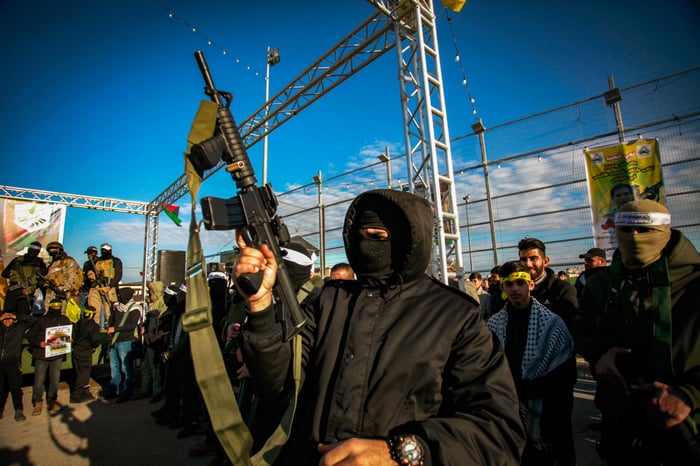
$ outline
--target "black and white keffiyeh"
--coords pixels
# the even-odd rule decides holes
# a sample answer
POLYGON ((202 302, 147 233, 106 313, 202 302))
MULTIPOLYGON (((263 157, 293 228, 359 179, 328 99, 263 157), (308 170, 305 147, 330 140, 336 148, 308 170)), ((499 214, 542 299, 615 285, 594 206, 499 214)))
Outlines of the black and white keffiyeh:
MULTIPOLYGON (((572 338, 562 319, 532 297, 532 305, 527 332, 527 340, 521 366, 523 380, 534 380, 547 374, 564 362, 573 357, 574 351, 572 338)), ((502 310, 495 314, 488 320, 487 325, 498 337, 503 346, 507 346, 506 338, 508 319, 508 303, 502 310)))

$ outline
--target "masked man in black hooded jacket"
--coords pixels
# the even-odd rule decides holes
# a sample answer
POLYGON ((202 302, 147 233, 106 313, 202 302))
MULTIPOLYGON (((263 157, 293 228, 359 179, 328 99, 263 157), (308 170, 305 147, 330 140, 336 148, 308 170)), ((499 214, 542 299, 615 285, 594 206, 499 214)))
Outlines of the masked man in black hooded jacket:
MULTIPOLYGON (((355 281, 328 281, 317 300, 304 306, 308 323, 303 329, 303 381, 295 417, 289 438, 274 464, 404 464, 411 465, 518 464, 525 440, 518 412, 518 399, 502 348, 481 319, 478 302, 424 274, 431 258, 433 217, 429 202, 413 194, 388 190, 373 190, 356 197, 346 214, 343 236, 348 259, 359 280, 355 281)), ((243 350, 257 393, 270 398, 293 397, 291 344, 284 340, 271 295, 277 267, 273 253, 265 245, 259 250, 247 247, 238 233, 241 252, 235 267, 235 275, 263 271, 263 282, 257 294, 247 297, 248 319, 243 331, 243 350)))

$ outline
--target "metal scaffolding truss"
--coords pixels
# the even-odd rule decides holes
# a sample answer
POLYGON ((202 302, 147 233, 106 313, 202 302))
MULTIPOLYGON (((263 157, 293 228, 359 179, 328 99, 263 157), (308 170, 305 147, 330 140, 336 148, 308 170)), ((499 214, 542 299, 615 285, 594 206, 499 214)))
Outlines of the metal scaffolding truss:
MULTIPOLYGON (((394 47, 396 42, 393 36, 393 23, 387 16, 378 12, 365 21, 337 44, 334 49, 325 54, 276 94, 267 102, 239 125, 239 130, 245 146, 250 148, 284 123, 363 68, 383 55, 394 47)), ((183 174, 154 199, 153 203, 159 205, 163 203, 172 204, 188 192, 186 178, 183 174)), ((204 174, 204 180, 224 167, 221 163, 204 174)))
MULTIPOLYGON (((401 100, 408 165, 409 190, 430 200, 435 209, 435 240, 434 257, 436 268, 432 272, 447 283, 448 277, 461 276, 463 269, 449 137, 440 65, 434 12, 432 0, 366 0, 379 10, 361 24, 239 125, 244 144, 249 148, 327 93, 393 48, 397 50, 399 68, 401 100)), ((0 196, 49 202, 60 202, 72 206, 146 215, 144 262, 144 282, 154 277, 158 236, 158 214, 163 208, 184 196, 189 191, 184 173, 149 203, 135 202, 4 187, 0 196)), ((205 180, 224 167, 221 163, 203 175, 205 180)))
MULTIPOLYGON (((440 65, 433 0, 367 0, 379 10, 360 25, 238 126, 246 148, 252 146, 315 101, 394 47, 397 49, 400 72, 401 103, 403 112, 405 139, 407 149, 409 189, 428 198, 435 208, 435 223, 434 274, 447 281, 448 277, 461 276, 463 272, 461 243, 445 102, 440 65)), ((157 210, 163 203, 170 205, 189 191, 183 174, 152 202, 157 210)), ((145 236, 157 239, 157 216, 149 224, 155 231, 145 236)), ((204 175, 204 180, 223 167, 221 163, 204 175)), ((155 245, 146 248, 155 257, 155 245)))
POLYGON ((422 195, 433 204, 435 215, 435 235, 436 245, 433 249, 434 269, 431 274, 438 276, 446 283, 449 278, 457 276, 459 285, 463 286, 462 276, 463 272, 461 241, 457 211, 457 205, 445 100, 443 88, 437 34, 432 0, 414 1, 411 10, 403 3, 396 9, 402 14, 394 20, 400 44, 397 48, 400 72, 401 99, 404 123, 405 145, 407 149, 409 190, 422 195))
POLYGON ((142 215, 146 215, 146 230, 145 245, 152 245, 152 251, 149 247, 144 255, 143 270, 149 271, 144 277, 144 287, 146 280, 154 278, 158 226, 157 217, 160 210, 152 203, 114 199, 30 189, 13 187, 0 185, 0 198, 62 204, 72 207, 142 215))
POLYGON ((150 210, 150 203, 105 198, 90 196, 71 194, 4 186, 0 186, 0 197, 21 200, 26 200, 50 203, 59 203, 74 207, 116 212, 119 212, 144 215, 150 210))

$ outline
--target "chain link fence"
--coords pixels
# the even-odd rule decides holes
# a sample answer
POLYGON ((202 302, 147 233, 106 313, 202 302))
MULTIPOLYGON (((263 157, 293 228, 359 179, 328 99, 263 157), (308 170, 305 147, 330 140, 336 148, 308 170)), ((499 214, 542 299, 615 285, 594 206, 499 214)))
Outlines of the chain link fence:
MULTIPOLYGON (((640 138, 659 139, 666 203, 672 214, 672 226, 682 230, 696 246, 700 247, 700 83, 700 67, 620 89, 621 128, 612 107, 606 104, 605 91, 601 95, 492 127, 485 121, 483 152, 477 133, 452 138, 452 155, 457 198, 463 201, 458 208, 465 272, 477 271, 487 274, 493 266, 518 257, 517 242, 524 237, 536 237, 546 244, 551 267, 556 270, 578 269, 583 265, 578 256, 594 246, 592 223, 584 154, 584 149, 609 145, 640 138)), ((395 189, 405 189, 406 175, 405 155, 356 166, 349 171, 324 180, 320 171, 312 183, 278 194, 281 214, 293 235, 298 235, 315 245, 325 244, 323 263, 327 268, 345 259, 342 237, 344 215, 351 200, 362 191, 390 186, 395 189)))

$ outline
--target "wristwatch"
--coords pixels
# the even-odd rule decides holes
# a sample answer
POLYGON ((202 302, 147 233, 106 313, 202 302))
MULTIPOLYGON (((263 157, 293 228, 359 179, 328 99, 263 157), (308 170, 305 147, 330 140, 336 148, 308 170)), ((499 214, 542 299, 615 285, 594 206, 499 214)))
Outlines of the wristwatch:
POLYGON ((387 442, 391 455, 392 460, 400 465, 411 466, 424 466, 424 454, 422 445, 416 436, 411 434, 405 434, 403 435, 398 435, 388 438, 387 442))

